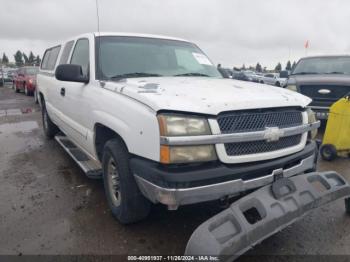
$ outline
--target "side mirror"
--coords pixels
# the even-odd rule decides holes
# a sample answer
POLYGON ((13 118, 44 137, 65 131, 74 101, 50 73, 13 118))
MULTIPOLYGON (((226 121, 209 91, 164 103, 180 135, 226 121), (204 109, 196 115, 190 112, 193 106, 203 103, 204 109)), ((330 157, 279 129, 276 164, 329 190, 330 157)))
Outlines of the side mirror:
POLYGON ((289 76, 289 72, 286 70, 282 71, 280 73, 280 78, 288 78, 289 76))
POLYGON ((82 68, 80 65, 70 64, 63 64, 56 67, 55 76, 57 80, 64 81, 74 82, 87 83, 89 82, 89 78, 88 76, 84 76, 82 72, 82 68))

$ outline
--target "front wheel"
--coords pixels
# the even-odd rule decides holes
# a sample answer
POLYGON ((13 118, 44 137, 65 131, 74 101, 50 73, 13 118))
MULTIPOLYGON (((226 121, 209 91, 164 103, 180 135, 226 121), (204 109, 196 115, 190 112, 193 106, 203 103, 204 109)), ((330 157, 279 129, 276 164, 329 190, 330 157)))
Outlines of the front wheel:
POLYGON ((346 212, 349 216, 350 214, 350 198, 346 198, 348 199, 345 199, 345 204, 346 212))
POLYGON ((119 139, 112 139, 105 144, 102 163, 103 167, 103 175, 105 191, 109 206, 114 216, 123 224, 130 224, 142 220, 147 217, 150 211, 151 203, 142 194, 139 189, 129 166, 129 153, 124 143, 119 139))

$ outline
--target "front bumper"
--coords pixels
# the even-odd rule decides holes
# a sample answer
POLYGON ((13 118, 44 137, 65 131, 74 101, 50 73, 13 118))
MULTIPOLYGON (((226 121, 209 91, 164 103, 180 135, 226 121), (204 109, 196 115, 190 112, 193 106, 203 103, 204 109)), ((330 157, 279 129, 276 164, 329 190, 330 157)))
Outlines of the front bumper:
POLYGON ((186 169, 182 172, 180 167, 173 170, 169 169, 164 170, 153 163, 148 162, 147 160, 131 159, 131 168, 137 183, 144 196, 154 203, 162 203, 175 210, 179 206, 189 204, 215 200, 228 196, 234 196, 246 191, 258 188, 272 183, 276 176, 291 177, 305 172, 309 172, 315 169, 317 158, 317 147, 315 142, 310 142, 304 150, 293 155, 281 158, 275 160, 241 165, 222 165, 206 166, 202 169, 196 168, 186 169))
POLYGON ((341 198, 344 198, 350 195, 350 186, 340 175, 334 172, 328 172, 320 173, 316 172, 305 175, 300 175, 287 179, 277 180, 274 184, 266 186, 242 198, 233 204, 227 209, 206 221, 195 230, 187 244, 185 255, 205 255, 220 256, 220 261, 232 261, 258 243, 288 226, 304 216, 311 210, 341 198))

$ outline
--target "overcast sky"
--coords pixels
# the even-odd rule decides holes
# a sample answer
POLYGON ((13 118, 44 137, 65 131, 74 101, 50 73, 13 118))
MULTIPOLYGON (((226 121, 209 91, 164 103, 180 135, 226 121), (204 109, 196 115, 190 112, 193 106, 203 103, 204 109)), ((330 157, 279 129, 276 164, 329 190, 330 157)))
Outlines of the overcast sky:
MULTIPOLYGON (((100 16, 100 31, 136 32, 167 35, 184 38, 197 43, 215 63, 221 63, 226 66, 240 65, 255 65, 258 61, 264 66, 273 67, 280 61, 284 67, 287 60, 296 60, 305 55, 304 45, 306 40, 310 41, 309 55, 336 53, 350 53, 349 32, 348 28, 350 19, 350 1, 346 0, 99 0, 100 16)), ((25 52, 31 51, 42 56, 45 48, 59 41, 78 34, 97 30, 95 0, 0 0, 0 55, 5 52, 12 61, 14 52, 19 49, 25 52)))

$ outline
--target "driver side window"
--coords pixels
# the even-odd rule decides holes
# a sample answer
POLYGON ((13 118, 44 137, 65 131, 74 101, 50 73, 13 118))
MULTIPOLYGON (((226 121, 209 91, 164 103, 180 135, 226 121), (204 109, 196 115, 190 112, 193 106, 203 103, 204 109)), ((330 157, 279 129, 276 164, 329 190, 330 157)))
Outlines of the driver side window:
POLYGON ((82 67, 82 72, 84 76, 88 75, 89 69, 89 43, 88 39, 79 39, 76 44, 74 49, 70 63, 70 64, 74 64, 79 65, 82 67))

